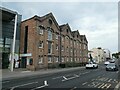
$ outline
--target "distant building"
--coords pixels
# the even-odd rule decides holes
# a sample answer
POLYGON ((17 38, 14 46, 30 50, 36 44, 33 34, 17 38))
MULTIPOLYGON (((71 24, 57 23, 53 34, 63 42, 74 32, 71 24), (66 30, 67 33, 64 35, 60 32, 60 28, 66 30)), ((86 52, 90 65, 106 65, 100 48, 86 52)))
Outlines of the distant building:
POLYGON ((9 63, 9 58, 11 53, 13 40, 14 32, 15 19, 15 15, 17 15, 17 30, 16 34, 15 49, 15 55, 16 53, 19 58, 19 45, 20 41, 19 43, 20 39, 20 28, 21 18, 22 16, 20 15, 15 11, 10 10, 2 7, 0 7, 0 12, 2 16, 2 18, 0 18, 0 21, 2 21, 2 24, 1 23, 0 25, 2 25, 0 30, 1 30, 0 33, 3 35, 0 35, 1 36, 0 39, 0 52, 1 56, 0 58, 0 62, 2 62, 2 68, 8 68, 10 61, 9 63))
POLYGON ((102 62, 106 60, 106 55, 104 49, 103 49, 100 47, 96 48, 91 49, 88 55, 91 54, 91 55, 93 59, 94 60, 98 63, 102 62))
POLYGON ((46 15, 41 17, 37 16, 35 16, 26 20, 22 21, 21 25, 21 29, 20 50, 23 67, 26 68, 33 70, 42 68, 57 67, 59 66, 59 64, 65 65, 68 63, 72 63, 73 66, 73 63, 79 64, 80 63, 86 63, 88 59, 87 54, 88 56, 88 42, 85 36, 86 35, 80 35, 78 31, 71 31, 71 29, 69 25, 67 24, 61 25, 59 26, 55 18, 52 13, 50 13, 46 15))

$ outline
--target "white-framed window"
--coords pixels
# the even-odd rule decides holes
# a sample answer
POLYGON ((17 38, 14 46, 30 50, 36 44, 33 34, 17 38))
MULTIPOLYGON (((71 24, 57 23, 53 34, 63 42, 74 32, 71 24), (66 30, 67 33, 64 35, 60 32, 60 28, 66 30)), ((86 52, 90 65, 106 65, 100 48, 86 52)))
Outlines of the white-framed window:
POLYGON ((64 62, 64 57, 62 57, 62 62, 64 62))
POLYGON ((62 51, 64 51, 64 46, 61 46, 62 51))
POLYGON ((58 39, 58 34, 56 34, 56 39, 58 39))
POLYGON ((86 45, 84 43, 84 49, 86 49, 86 45))
POLYGON ((58 44, 56 44, 56 50, 58 50, 58 44))
POLYGON ((69 59, 67 56, 67 61, 68 63, 69 59))
POLYGON ((48 42, 48 54, 52 54, 52 43, 50 42, 48 42))
POLYGON ((43 57, 39 56, 38 64, 44 63, 43 62, 43 57))
POLYGON ((43 48, 43 41, 39 41, 39 48, 43 48))
POLYGON ((71 57, 71 63, 73 61, 71 57))
POLYGON ((52 30, 51 32, 50 28, 48 28, 48 40, 52 40, 52 30))
POLYGON ((39 26, 39 34, 43 34, 43 27, 41 26, 39 26))
POLYGON ((56 62, 60 61, 59 60, 58 56, 57 58, 56 56, 56 62))
POLYGON ((72 53, 72 49, 71 47, 71 51, 72 53))
POLYGON ((74 40, 74 47, 76 43, 74 40))
POLYGON ((76 57, 75 60, 76 62, 76 57))
POLYGON ((48 57, 48 63, 52 63, 52 61, 51 57, 48 57))

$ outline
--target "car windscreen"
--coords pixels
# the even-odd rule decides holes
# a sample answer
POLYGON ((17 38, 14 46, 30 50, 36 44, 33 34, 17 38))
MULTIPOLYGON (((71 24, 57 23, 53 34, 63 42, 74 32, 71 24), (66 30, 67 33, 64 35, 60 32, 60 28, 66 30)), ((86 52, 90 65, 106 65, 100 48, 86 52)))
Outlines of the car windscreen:
POLYGON ((106 66, 115 66, 115 64, 109 64, 106 66))

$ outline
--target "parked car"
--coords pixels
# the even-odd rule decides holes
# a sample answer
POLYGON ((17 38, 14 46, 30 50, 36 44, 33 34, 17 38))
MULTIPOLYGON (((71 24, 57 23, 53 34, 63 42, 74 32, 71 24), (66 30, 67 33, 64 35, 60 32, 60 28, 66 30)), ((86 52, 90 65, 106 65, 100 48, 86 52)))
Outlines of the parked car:
POLYGON ((91 68, 98 68, 98 64, 94 62, 88 62, 86 65, 86 69, 91 68))
POLYGON ((118 67, 115 63, 111 63, 106 66, 106 71, 118 71, 118 67))
POLYGON ((111 63, 109 61, 105 61, 104 64, 107 65, 111 63))

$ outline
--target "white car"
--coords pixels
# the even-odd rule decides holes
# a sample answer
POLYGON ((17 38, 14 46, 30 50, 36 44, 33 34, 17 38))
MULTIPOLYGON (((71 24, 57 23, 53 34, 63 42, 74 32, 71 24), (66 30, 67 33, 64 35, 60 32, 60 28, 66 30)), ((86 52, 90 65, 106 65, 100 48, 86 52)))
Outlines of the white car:
POLYGON ((98 64, 97 64, 94 62, 90 62, 86 64, 86 69, 91 68, 98 68, 98 64))
POLYGON ((104 64, 107 65, 111 63, 109 61, 105 61, 104 64))

